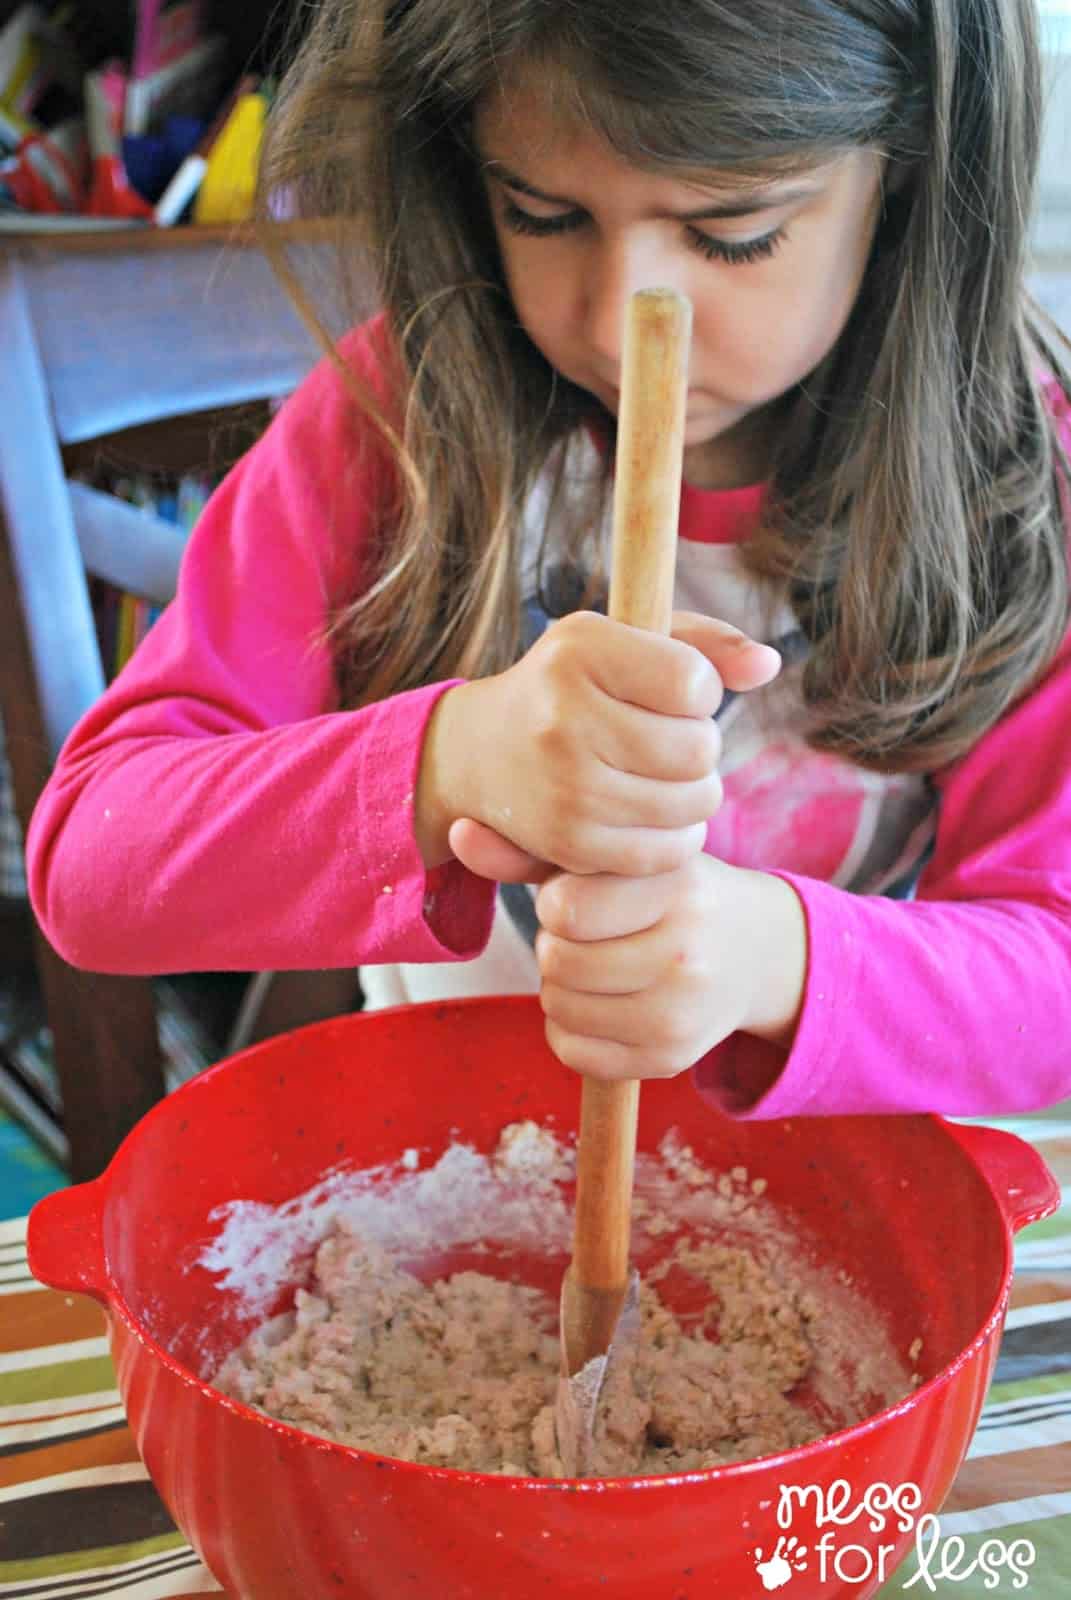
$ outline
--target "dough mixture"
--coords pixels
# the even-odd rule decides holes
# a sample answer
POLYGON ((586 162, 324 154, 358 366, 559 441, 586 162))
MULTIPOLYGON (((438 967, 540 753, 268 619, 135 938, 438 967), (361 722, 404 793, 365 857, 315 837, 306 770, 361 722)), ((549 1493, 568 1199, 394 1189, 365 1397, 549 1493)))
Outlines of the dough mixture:
MULTIPOLYGON (((595 1457, 598 1475, 679 1473, 756 1457, 796 1446, 903 1397, 913 1381, 889 1349, 875 1349, 863 1374, 859 1329, 875 1321, 841 1283, 824 1295, 795 1268, 793 1253, 771 1247, 771 1232, 755 1226, 763 1185, 738 1169, 720 1178, 699 1168, 679 1146, 671 1149, 672 1173, 653 1173, 646 1199, 638 1182, 635 1220, 648 1245, 661 1239, 660 1260, 648 1249, 641 1291, 641 1339, 631 1363, 616 1372, 600 1403, 595 1457), (663 1284, 672 1303, 698 1309, 679 1318, 659 1296, 663 1284), (857 1368, 855 1385, 845 1383, 844 1361, 857 1368), (823 1378, 837 1410, 822 1404, 823 1378), (801 1384, 810 1404, 793 1394, 801 1384), (681 1233, 682 1210, 692 1219, 681 1233)), ((511 1475, 561 1476, 552 1416, 559 1372, 558 1305, 545 1292, 473 1269, 424 1281, 340 1207, 317 1245, 309 1286, 297 1290, 293 1309, 265 1322, 228 1356, 213 1380, 222 1391, 279 1419, 361 1449, 432 1465, 511 1475)), ((521 1144, 533 1149, 553 1136, 520 1124, 521 1144)), ((518 1125, 504 1134, 501 1150, 518 1149, 518 1125)), ((557 1146, 555 1180, 563 1175, 557 1146)))

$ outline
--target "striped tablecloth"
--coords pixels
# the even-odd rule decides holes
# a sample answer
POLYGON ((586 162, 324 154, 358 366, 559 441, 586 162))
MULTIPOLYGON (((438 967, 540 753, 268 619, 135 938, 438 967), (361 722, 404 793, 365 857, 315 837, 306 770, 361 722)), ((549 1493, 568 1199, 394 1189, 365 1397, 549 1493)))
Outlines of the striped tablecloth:
MULTIPOLYGON (((140 1462, 117 1393, 99 1309, 89 1300, 44 1289, 31 1279, 25 1260, 25 1219, 0 1224, 0 1600, 87 1600, 91 1596, 121 1595, 126 1600, 160 1600, 222 1592, 171 1522, 140 1462)), ((1017 1592, 1042 1600, 1071 1598, 1071 1204, 1071 1108, 1071 1103, 1051 1113, 998 1124, 1035 1142, 1065 1191, 1062 1211, 1018 1235, 1011 1309, 995 1379, 973 1446, 939 1519, 942 1540, 961 1536, 965 1547, 957 1571, 965 1574, 984 1542, 1027 1540, 1034 1554, 1025 1590, 1009 1568, 987 1586, 985 1573, 937 1579, 937 1590, 970 1600, 1017 1592)), ((909 1559, 881 1590, 881 1600, 904 1593, 934 1593, 909 1559)), ((807 1600, 806 1577, 785 1581, 791 1600, 807 1600)))

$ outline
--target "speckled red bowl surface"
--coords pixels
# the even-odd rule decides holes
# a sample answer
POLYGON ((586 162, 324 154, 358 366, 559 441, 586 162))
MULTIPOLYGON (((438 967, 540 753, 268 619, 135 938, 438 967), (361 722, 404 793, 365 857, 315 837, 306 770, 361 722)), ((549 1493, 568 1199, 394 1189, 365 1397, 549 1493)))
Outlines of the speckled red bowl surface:
MULTIPOLYGON (((48 1285, 89 1294, 105 1304, 121 1392, 143 1459, 174 1518, 231 1595, 247 1600, 536 1600, 742 1600, 766 1592, 758 1563, 769 1563, 784 1532, 776 1517, 782 1489, 848 1485, 856 1498, 878 1484, 917 1484, 923 1511, 938 1509, 965 1455, 991 1374, 1007 1300, 1013 1230, 1055 1209, 1059 1191, 1034 1149, 1005 1133, 926 1117, 815 1119, 736 1125, 711 1113, 684 1078, 643 1088, 638 1145, 649 1152, 675 1127, 704 1163, 720 1169, 741 1165, 768 1178, 768 1196, 858 1282, 885 1318, 901 1356, 921 1337, 923 1383, 903 1402, 843 1431, 786 1454, 683 1477, 562 1482, 486 1476, 414 1465, 331 1444, 225 1399, 202 1380, 207 1351, 219 1357, 249 1330, 241 1303, 196 1261, 218 1230, 214 1209, 238 1198, 278 1203, 306 1189, 341 1161, 362 1168, 396 1160, 411 1146, 433 1160, 457 1137, 487 1152, 508 1122, 529 1117, 565 1133, 576 1128, 579 1082, 548 1053, 536 1000, 514 998, 406 1008, 323 1023, 265 1042, 218 1066, 157 1105, 132 1132, 101 1179, 50 1195, 33 1209, 29 1233, 30 1269, 48 1285)), ((872 1595, 914 1538, 892 1518, 876 1532, 865 1515, 844 1526, 816 1526, 817 1493, 792 1509, 793 1600, 872 1595)))

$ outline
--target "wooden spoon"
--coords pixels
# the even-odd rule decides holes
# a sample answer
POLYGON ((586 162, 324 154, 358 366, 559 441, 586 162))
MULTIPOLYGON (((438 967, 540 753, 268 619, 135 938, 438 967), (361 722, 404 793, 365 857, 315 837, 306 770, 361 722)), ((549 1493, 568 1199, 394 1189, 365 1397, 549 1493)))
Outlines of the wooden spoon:
MULTIPOLYGON (((582 1085, 573 1258, 563 1280, 561 1295, 562 1373, 555 1416, 558 1448, 567 1476, 583 1476, 592 1469, 598 1404, 611 1364, 621 1363, 634 1351, 639 1321, 639 1276, 629 1269, 631 1207, 640 1081, 605 1082, 585 1076, 582 1085)), ((652 288, 635 293, 627 305, 616 455, 609 616, 637 627, 663 633, 670 631, 681 481, 691 317, 691 302, 671 289, 652 288)))

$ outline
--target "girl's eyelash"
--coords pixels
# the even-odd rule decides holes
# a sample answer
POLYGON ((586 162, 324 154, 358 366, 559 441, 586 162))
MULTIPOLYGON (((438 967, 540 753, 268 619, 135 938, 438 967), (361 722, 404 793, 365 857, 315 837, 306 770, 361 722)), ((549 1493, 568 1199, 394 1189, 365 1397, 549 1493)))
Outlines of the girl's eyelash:
POLYGON ((785 238, 785 228, 779 227, 758 238, 745 241, 730 241, 714 238, 691 226, 689 232, 693 246, 708 259, 718 259, 730 264, 746 264, 771 257, 776 251, 785 238))
POLYGON ((503 217, 508 227, 516 233, 538 236, 547 236, 569 232, 579 227, 585 219, 583 211, 564 212, 546 217, 538 216, 523 210, 510 200, 506 200, 503 207, 503 217))
MULTIPOLYGON (((730 264, 745 264, 772 256, 785 237, 784 227, 780 227, 757 239, 736 242, 715 238, 694 227, 687 229, 691 245, 708 259, 717 259, 730 264)), ((543 217, 525 211, 508 198, 503 205, 503 221, 514 233, 545 237, 572 232, 582 226, 587 217, 581 210, 565 212, 543 217)))

